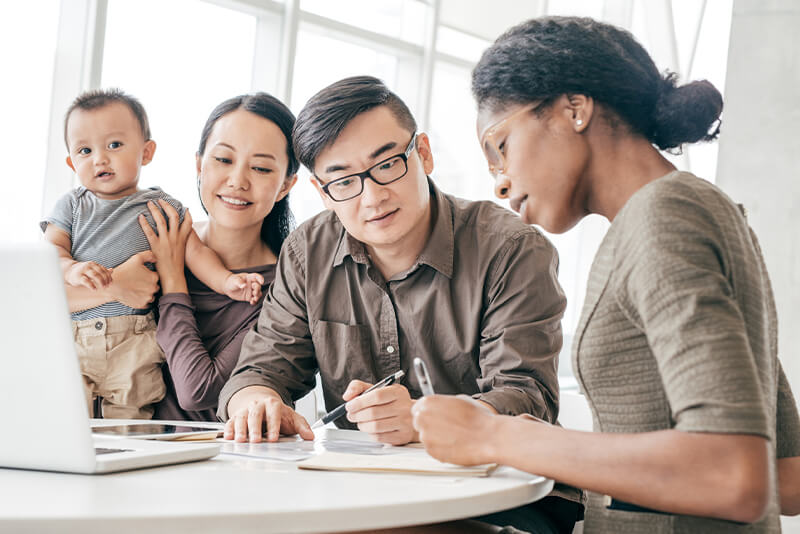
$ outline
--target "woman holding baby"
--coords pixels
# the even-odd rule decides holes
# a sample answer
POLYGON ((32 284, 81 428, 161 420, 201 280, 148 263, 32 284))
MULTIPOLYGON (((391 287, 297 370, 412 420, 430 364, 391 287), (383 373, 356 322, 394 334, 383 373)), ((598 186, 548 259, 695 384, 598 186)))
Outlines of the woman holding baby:
POLYGON ((278 253, 294 222, 288 203, 288 193, 296 181, 297 162, 289 140, 295 117, 283 103, 264 93, 233 97, 218 105, 212 112, 203 128, 196 160, 198 191, 209 221, 192 225, 191 216, 179 226, 177 212, 168 205, 162 204, 167 220, 154 205, 149 208, 157 224, 157 233, 142 220, 142 227, 154 253, 162 291, 158 304, 159 316, 157 339, 165 354, 167 365, 163 370, 168 393, 156 407, 155 419, 215 421, 218 395, 236 363, 244 336, 258 316, 264 293, 255 305, 231 299, 210 289, 184 268, 184 253, 187 239, 192 226, 202 241, 219 255, 225 267, 234 272, 261 273, 267 286, 273 280, 278 253))

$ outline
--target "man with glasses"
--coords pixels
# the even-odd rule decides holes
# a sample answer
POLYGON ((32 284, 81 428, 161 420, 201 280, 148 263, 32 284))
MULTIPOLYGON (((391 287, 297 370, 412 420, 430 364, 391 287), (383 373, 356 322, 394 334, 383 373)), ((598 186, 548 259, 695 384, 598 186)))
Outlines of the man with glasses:
MULTIPOLYGON (((411 368, 415 356, 426 362, 436 393, 469 394, 489 410, 508 415, 528 414, 555 423, 558 411, 557 356, 563 342, 560 323, 567 302, 557 280, 558 257, 552 245, 535 229, 521 222, 515 215, 490 201, 470 202, 442 193, 428 176, 435 167, 428 136, 420 132, 407 106, 378 79, 363 76, 343 79, 314 95, 298 115, 293 134, 295 154, 308 169, 328 211, 309 219, 287 238, 280 255, 275 276, 257 323, 244 340, 238 364, 220 396, 218 416, 226 421, 225 438, 259 442, 265 428, 268 441, 278 440, 279 433, 314 437, 307 421, 290 407, 315 386, 315 375, 319 370, 327 410, 347 401, 347 414, 335 422, 341 427, 358 428, 385 443, 402 444, 417 440, 411 421, 411 405, 422 393, 411 368), (406 374, 399 383, 362 394, 370 385, 401 370, 406 374)), ((536 504, 557 524, 566 509, 567 525, 574 523, 577 505, 552 495, 536 504)))
POLYGON ((422 392, 411 368, 415 356, 425 360, 436 393, 469 394, 489 410, 511 415, 528 413, 553 423, 558 413, 557 356, 562 344, 560 321, 567 303, 557 280, 558 259, 555 249, 541 234, 495 203, 464 201, 441 192, 428 176, 435 166, 428 137, 417 126, 406 105, 380 81, 367 76, 343 79, 315 94, 300 113, 293 132, 295 155, 313 174, 312 180, 328 209, 306 222, 288 237, 280 254, 276 275, 256 326, 246 336, 238 364, 220 396, 219 415, 226 423, 226 439, 261 441, 264 427, 271 442, 282 433, 313 437, 307 421, 290 407, 313 387, 319 370, 326 406, 329 410, 347 400, 347 415, 336 421, 339 426, 363 430, 385 443, 403 444, 416 440, 409 409, 422 392), (373 383, 402 369, 406 375, 399 383, 360 395, 373 383))
POLYGON ((557 252, 543 236, 494 203, 464 201, 441 192, 429 177, 434 165, 428 136, 417 132, 416 122, 405 104, 380 81, 371 77, 352 77, 337 82, 316 94, 299 114, 293 135, 296 155, 313 173, 312 180, 328 209, 306 222, 288 237, 258 323, 245 339, 237 368, 222 392, 219 413, 238 439, 260 440, 265 423, 269 440, 277 439, 279 429, 311 437, 307 422, 297 414, 280 412, 280 425, 273 423, 265 397, 281 401, 286 407, 312 389, 319 370, 328 409, 349 400, 347 417, 336 421, 341 427, 359 428, 386 443, 403 444, 414 440, 409 407, 422 392, 410 369, 415 356, 426 361, 436 393, 468 394, 483 402, 487 409, 511 415, 526 413, 554 422, 558 411, 557 357, 562 341, 560 321, 567 302, 557 280, 557 252), (401 383, 359 396, 371 384, 402 369, 407 374, 401 383), (532 292, 528 281, 532 272, 538 280, 532 292))

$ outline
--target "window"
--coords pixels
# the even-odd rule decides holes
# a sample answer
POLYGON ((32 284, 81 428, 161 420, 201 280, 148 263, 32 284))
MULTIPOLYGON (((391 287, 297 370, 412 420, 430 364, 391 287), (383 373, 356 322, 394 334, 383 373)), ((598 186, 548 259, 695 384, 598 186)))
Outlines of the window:
MULTIPOLYGON (((46 147, 49 139, 50 109, 57 35, 59 26, 59 2, 54 0, 33 3, 17 2, 0 4, 0 46, 4 51, 0 58, 0 70, 5 78, 0 91, 4 105, 3 127, 0 131, 0 146, 4 147, 3 179, 5 200, 0 218, 0 242, 37 241, 42 235, 38 225, 41 213, 47 155, 46 147), (11 78, 16 78, 16 83, 11 83, 11 78)), ((61 153, 60 164, 66 168, 63 157, 66 153, 62 139, 60 146, 61 153)), ((61 136, 60 130, 51 136, 57 141, 61 136)))
MULTIPOLYGON (((47 0, 28 7, 22 2, 0 9, 3 27, 0 36, 8 49, 23 47, 26 55, 3 57, 5 72, 26 72, 26 81, 4 100, 21 103, 8 110, 21 130, 2 146, 21 146, 8 174, 30 178, 11 182, 16 200, 6 215, 14 222, 2 225, 2 238, 37 238, 42 175, 45 171, 40 148, 48 141, 44 204, 53 201, 73 183, 63 162, 64 150, 58 131, 65 108, 78 91, 96 86, 118 86, 140 98, 149 113, 158 148, 154 161, 143 171, 141 185, 158 185, 184 202, 198 219, 203 218, 196 192, 194 156, 203 123, 211 109, 225 98, 259 89, 273 93, 297 113, 309 97, 328 84, 349 75, 366 74, 381 78, 407 102, 422 131, 429 133, 434 154, 434 178, 443 190, 468 199, 494 199, 493 186, 475 136, 475 107, 470 90, 470 72, 483 51, 501 33, 517 23, 542 14, 589 16, 628 28, 652 54, 659 68, 679 72, 682 80, 707 78, 723 91, 732 0, 649 2, 645 0, 492 0, 381 0, 284 0, 107 0, 107 13, 100 7, 106 4, 89 0, 47 0), (58 49, 71 46, 75 36, 64 32, 77 4, 87 13, 79 37, 70 57, 52 56, 58 26, 58 49), (86 70, 89 76, 74 76, 71 61, 77 61, 77 71, 86 70), (46 103, 52 86, 54 106, 48 113, 46 103), (99 46, 82 34, 99 34, 99 46), (68 6, 59 19, 57 6, 68 6)), ((563 323, 566 341, 561 360, 562 374, 569 374, 570 335, 577 325, 591 261, 608 226, 607 221, 593 215, 565 235, 549 236, 560 253, 560 279, 569 300, 563 323)), ((713 181, 716 170, 716 144, 690 146, 683 155, 673 158, 679 165, 713 181)), ((290 200, 299 223, 324 209, 304 168, 290 200)))
POLYGON ((470 199, 495 199, 493 192, 494 183, 490 175, 475 132, 476 124, 476 107, 470 92, 470 70, 462 67, 438 61, 435 67, 435 77, 431 95, 430 136, 435 165, 433 175, 437 184, 442 190, 460 197, 470 199))
POLYGON ((140 184, 144 187, 157 185, 189 207, 195 220, 205 219, 197 194, 195 158, 201 131, 208 115, 215 106, 227 98, 251 91, 256 22, 255 16, 193 0, 173 0, 169 2, 154 0, 110 0, 108 6, 105 43, 102 66, 102 87, 119 87, 140 99, 147 112, 157 149, 152 163, 142 169, 140 184))
POLYGON ((377 33, 417 44, 422 44, 424 33, 424 24, 426 8, 425 3, 418 0, 382 0, 378 2, 371 0, 338 0, 334 2, 327 0, 301 0, 300 7, 303 11, 377 33))

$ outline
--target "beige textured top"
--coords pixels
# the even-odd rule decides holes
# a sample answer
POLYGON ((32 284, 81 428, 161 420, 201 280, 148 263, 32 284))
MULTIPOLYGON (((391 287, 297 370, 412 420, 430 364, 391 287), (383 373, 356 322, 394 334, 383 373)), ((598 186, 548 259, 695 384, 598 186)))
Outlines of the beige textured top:
POLYGON ((756 434, 770 439, 773 494, 766 517, 758 523, 747 525, 713 519, 640 511, 608 510, 601 495, 590 494, 584 533, 751 533, 780 532, 775 457, 800 456, 800 422, 792 394, 777 357, 777 319, 770 283, 758 244, 739 207, 715 186, 688 173, 674 172, 645 186, 632 196, 613 222, 595 258, 589 278, 586 299, 573 350, 573 368, 592 409, 595 432, 645 432, 672 428, 689 432, 756 434))

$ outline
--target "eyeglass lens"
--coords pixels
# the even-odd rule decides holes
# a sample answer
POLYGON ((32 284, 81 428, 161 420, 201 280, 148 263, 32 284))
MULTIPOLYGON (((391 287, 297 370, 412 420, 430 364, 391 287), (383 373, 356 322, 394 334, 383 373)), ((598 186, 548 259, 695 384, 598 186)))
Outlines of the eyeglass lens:
POLYGON ((504 159, 500 151, 495 142, 493 134, 489 134, 484 142, 484 152, 489 168, 490 173, 494 176, 497 174, 502 172, 504 164, 504 159))
MULTIPOLYGON (((398 155, 380 163, 367 171, 373 180, 380 184, 387 184, 403 176, 407 170, 406 163, 403 157, 398 155)), ((341 180, 335 181, 329 184, 328 190, 332 198, 336 200, 344 200, 360 195, 363 189, 364 177, 354 176, 341 180)))

